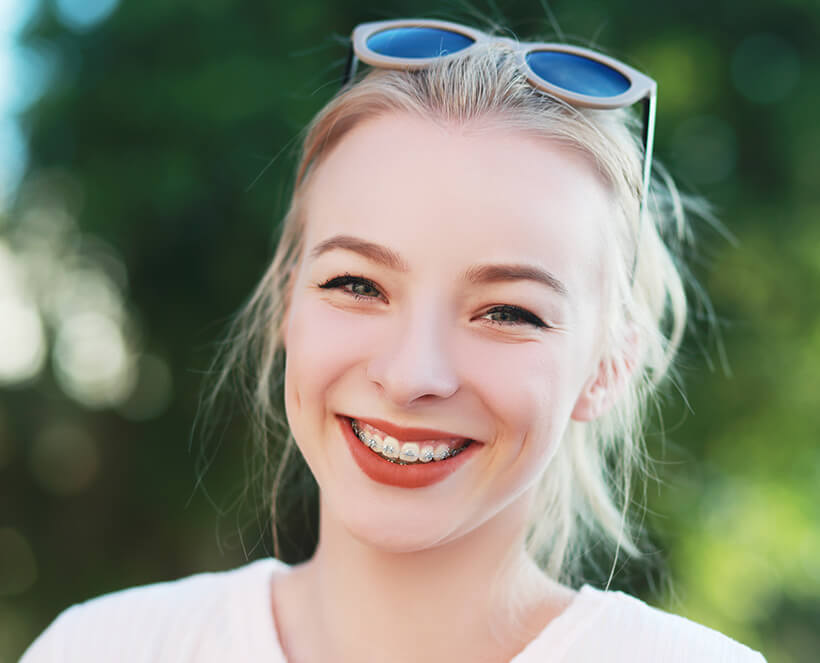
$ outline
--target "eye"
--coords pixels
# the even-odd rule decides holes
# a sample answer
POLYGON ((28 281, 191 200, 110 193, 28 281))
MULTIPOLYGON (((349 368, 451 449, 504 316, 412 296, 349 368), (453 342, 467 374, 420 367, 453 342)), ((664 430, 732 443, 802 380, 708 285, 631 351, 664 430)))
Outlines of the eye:
POLYGON ((384 296, 379 289, 373 282, 366 278, 349 274, 346 274, 332 278, 317 287, 324 289, 337 289, 347 293, 358 300, 367 300, 384 299, 384 296))
POLYGON ((491 308, 481 317, 494 325, 509 326, 515 326, 528 324, 538 328, 550 328, 550 326, 543 322, 539 317, 525 309, 516 306, 508 305, 502 305, 491 308))

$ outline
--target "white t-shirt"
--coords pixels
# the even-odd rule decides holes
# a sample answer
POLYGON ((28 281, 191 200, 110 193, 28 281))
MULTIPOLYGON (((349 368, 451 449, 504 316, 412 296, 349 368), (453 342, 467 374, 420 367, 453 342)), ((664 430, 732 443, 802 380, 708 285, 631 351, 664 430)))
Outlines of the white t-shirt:
MULTIPOLYGON (((199 574, 176 581, 133 588, 100 597, 69 608, 32 644, 19 663, 111 662, 124 663, 242 663, 286 663, 272 617, 269 591, 272 574, 287 573, 291 567, 275 559, 263 559, 228 572, 199 574)), ((635 598, 619 592, 603 592, 585 584, 568 607, 509 663, 642 663, 765 663, 763 656, 713 630, 650 607, 635 598)))

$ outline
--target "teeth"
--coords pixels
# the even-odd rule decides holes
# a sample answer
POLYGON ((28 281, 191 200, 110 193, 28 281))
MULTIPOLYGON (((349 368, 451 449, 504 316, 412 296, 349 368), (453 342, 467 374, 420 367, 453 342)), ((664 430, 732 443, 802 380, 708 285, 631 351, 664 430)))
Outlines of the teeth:
POLYGON ((404 461, 409 462, 414 462, 419 459, 420 452, 419 445, 415 443, 404 443, 401 447, 399 458, 404 461))
POLYGON ((432 461, 441 461, 456 455, 469 445, 469 441, 458 449, 451 450, 447 444, 441 443, 435 446, 427 444, 421 446, 415 442, 400 443, 396 438, 388 435, 383 438, 377 433, 364 431, 357 421, 351 419, 351 425, 354 432, 366 446, 383 457, 399 464, 409 464, 428 463, 432 461))
POLYGON ((435 448, 434 455, 434 459, 438 461, 446 459, 450 454, 450 450, 448 446, 444 444, 440 444, 435 448))
POLYGON ((400 449, 400 444, 395 438, 388 436, 384 438, 382 454, 388 458, 392 459, 396 459, 399 457, 400 449))
POLYGON ((383 450, 383 443, 381 439, 378 435, 369 435, 363 431, 361 429, 355 420, 351 420, 351 424, 354 432, 364 444, 374 451, 381 454, 383 450))

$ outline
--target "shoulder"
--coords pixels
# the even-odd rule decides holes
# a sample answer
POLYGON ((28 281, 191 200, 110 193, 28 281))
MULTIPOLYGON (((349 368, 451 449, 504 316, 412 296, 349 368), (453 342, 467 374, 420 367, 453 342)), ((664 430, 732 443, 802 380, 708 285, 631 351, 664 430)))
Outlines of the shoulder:
POLYGON ((694 661, 714 663, 766 663, 762 655, 714 630, 686 619, 652 607, 636 598, 621 592, 604 592, 586 586, 580 591, 590 615, 588 637, 579 639, 579 648, 598 649, 602 654, 606 651, 608 661, 664 661, 668 663, 681 663, 694 661))
POLYGON ((24 654, 21 663, 114 660, 126 661, 195 660, 206 646, 209 650, 209 658, 224 645, 229 647, 233 628, 239 626, 236 606, 268 596, 266 579, 277 568, 286 566, 274 559, 264 559, 227 572, 197 574, 178 580, 132 588, 101 596, 71 607, 59 615, 24 654))

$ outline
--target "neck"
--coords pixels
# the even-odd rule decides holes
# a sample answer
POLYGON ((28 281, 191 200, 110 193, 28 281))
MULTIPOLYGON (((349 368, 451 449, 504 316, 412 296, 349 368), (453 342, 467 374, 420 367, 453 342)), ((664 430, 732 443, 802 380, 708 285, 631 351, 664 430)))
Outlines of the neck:
POLYGON ((470 533, 436 547, 412 552, 393 552, 375 548, 354 538, 323 504, 321 508, 320 542, 312 559, 294 570, 311 616, 311 648, 292 643, 302 653, 288 652, 296 662, 319 660, 370 662, 389 660, 395 663, 407 661, 508 661, 542 630, 547 622, 565 607, 572 594, 543 575, 523 550, 530 496, 529 492, 470 533))

